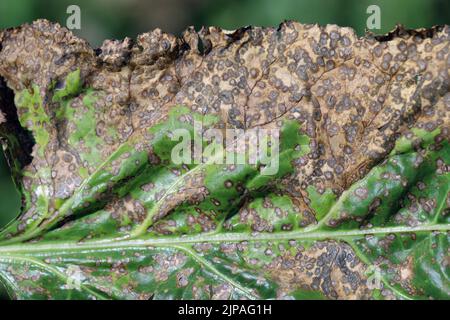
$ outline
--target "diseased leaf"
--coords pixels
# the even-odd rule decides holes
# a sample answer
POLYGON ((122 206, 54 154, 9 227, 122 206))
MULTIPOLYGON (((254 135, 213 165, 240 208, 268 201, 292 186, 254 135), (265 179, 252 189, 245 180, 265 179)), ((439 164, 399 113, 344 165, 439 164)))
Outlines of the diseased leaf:
POLYGON ((387 35, 358 38, 352 29, 332 25, 322 26, 285 22, 276 29, 251 27, 228 32, 212 27, 197 32, 190 27, 180 38, 156 30, 139 36, 136 40, 106 41, 98 51, 60 26, 43 20, 0 32, 0 134, 23 203, 20 216, 0 233, 0 278, 16 299, 287 299, 449 299, 450 165, 449 125, 450 105, 450 28, 446 26, 423 30, 406 30, 400 27, 387 35), (275 156, 273 144, 251 164, 220 164, 220 153, 213 152, 220 142, 207 139, 201 134, 210 129, 279 129, 279 169, 272 175, 264 164, 275 156), (173 138, 177 128, 189 132, 189 145, 203 147, 206 161, 175 163, 172 157, 180 141, 173 138), (203 132, 196 129, 201 121, 203 132))

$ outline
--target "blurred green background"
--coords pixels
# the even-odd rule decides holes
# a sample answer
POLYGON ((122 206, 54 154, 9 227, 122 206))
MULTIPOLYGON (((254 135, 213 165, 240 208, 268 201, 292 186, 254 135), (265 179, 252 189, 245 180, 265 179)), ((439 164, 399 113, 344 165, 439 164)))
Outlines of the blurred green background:
MULTIPOLYGON (((157 27, 167 32, 179 34, 188 26, 193 25, 198 29, 202 26, 212 25, 231 30, 245 25, 275 26, 287 18, 301 22, 326 24, 331 23, 353 27, 360 35, 364 34, 368 15, 365 11, 369 5, 376 4, 381 8, 381 30, 372 30, 377 33, 389 32, 398 22, 409 28, 428 27, 438 24, 450 24, 450 0, 444 0, 284 0, 155 0, 78 0, 0 0, 0 29, 13 27, 42 17, 65 25, 69 15, 65 12, 70 4, 77 4, 81 10, 81 29, 73 32, 87 40, 94 46, 100 46, 104 39, 132 37, 157 27)), ((11 180, 2 152, 0 152, 0 228, 17 215, 20 205, 20 199, 11 180)), ((6 296, 0 291, 0 298, 6 296)))

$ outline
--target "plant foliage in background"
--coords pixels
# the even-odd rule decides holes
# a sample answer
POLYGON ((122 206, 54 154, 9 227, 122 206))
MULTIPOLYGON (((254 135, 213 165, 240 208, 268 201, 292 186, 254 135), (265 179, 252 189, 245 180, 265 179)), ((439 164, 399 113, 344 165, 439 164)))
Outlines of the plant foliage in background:
POLYGON ((449 265, 450 157, 449 134, 450 96, 450 30, 448 26, 419 30, 398 28, 385 36, 358 38, 352 29, 285 22, 277 28, 250 27, 228 32, 212 27, 198 31, 187 29, 180 38, 156 30, 140 35, 136 40, 106 41, 98 51, 57 25, 41 19, 35 23, 0 32, 0 75, 6 82, 2 84, 0 130, 15 181, 22 195, 22 215, 0 232, 0 278, 14 298, 22 299, 236 299, 240 298, 415 299, 446 299, 450 298, 449 265), (193 120, 201 120, 207 128, 280 128, 280 170, 273 176, 261 175, 261 165, 173 164, 169 157, 176 142, 169 139, 173 129, 184 128, 194 133, 193 120))

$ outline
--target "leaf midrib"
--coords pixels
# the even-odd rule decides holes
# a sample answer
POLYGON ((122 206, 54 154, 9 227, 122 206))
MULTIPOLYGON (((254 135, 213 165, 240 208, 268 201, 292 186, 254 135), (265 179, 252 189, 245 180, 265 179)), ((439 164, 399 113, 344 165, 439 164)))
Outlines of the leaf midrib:
MULTIPOLYGON (((226 233, 222 234, 217 232, 184 237, 164 237, 149 239, 133 239, 127 240, 109 239, 92 241, 83 243, 69 242, 26 243, 21 245, 13 244, 0 247, 0 260, 8 260, 26 261, 36 264, 49 270, 64 280, 66 276, 50 265, 42 261, 42 256, 71 252, 84 251, 116 251, 125 249, 140 249, 147 247, 171 248, 182 251, 191 256, 195 261, 232 286, 248 298, 253 299, 258 297, 218 270, 188 245, 198 243, 257 241, 307 240, 346 240, 351 243, 356 238, 368 235, 395 233, 450 231, 450 224, 434 225, 429 224, 417 227, 394 227, 376 228, 364 230, 334 231, 312 231, 306 232, 302 230, 278 233, 263 233, 256 235, 245 233, 226 233), (32 257, 34 252, 38 258, 32 257)), ((88 287, 83 285, 81 289, 101 299, 105 299, 104 296, 99 295, 88 287)))
POLYGON ((0 246, 0 257, 7 255, 7 256, 19 253, 24 253, 66 251, 114 249, 121 250, 124 248, 161 247, 170 247, 201 243, 241 242, 246 241, 250 242, 267 241, 300 240, 340 240, 360 238, 366 236, 381 234, 393 234, 423 232, 441 232, 450 231, 450 224, 434 225, 428 224, 416 227, 410 227, 402 226, 340 231, 315 231, 305 232, 301 230, 275 233, 261 233, 254 235, 247 233, 212 233, 189 236, 146 238, 136 238, 131 240, 114 238, 88 241, 81 243, 77 242, 57 241, 48 241, 44 243, 35 243, 13 244, 0 246))

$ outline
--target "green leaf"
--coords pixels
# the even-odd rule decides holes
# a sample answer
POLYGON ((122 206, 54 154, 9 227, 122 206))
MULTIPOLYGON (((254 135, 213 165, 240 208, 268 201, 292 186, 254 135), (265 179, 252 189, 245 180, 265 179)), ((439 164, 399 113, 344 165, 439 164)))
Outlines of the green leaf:
MULTIPOLYGON (((0 74, 15 91, 16 121, 2 104, 0 111, 8 116, 0 128, 23 204, 21 216, 0 232, 0 279, 15 299, 449 299, 450 166, 448 68, 449 27, 424 31, 395 30, 387 39, 357 38, 350 29, 285 23, 278 29, 249 28, 230 35, 214 28, 199 34, 189 29, 180 40, 157 30, 140 36, 134 46, 126 41, 106 42, 99 56, 83 41, 44 20, 14 32, 6 30, 0 37, 3 47, 13 49, 0 51, 0 74), (209 129, 247 129, 279 130, 279 153, 272 143, 250 163, 220 163, 234 152, 206 153, 220 147, 223 139, 211 140, 203 134, 209 129), (181 145, 176 132, 181 129, 189 136, 188 150, 203 149, 204 161, 177 163, 172 154, 181 145), (29 164, 13 160, 27 131, 35 142, 29 164), (28 46, 36 48, 35 55, 49 63, 35 65, 32 73, 25 67, 12 74, 11 68, 28 60, 28 46), (197 52, 199 40, 212 46, 208 53, 197 52), (271 175, 267 160, 278 159, 278 170, 271 175), (66 34, 62 44, 57 30, 66 34)), ((248 157, 246 150, 238 149, 237 156, 248 157)), ((232 145, 244 141, 240 137, 231 139, 232 145)))

